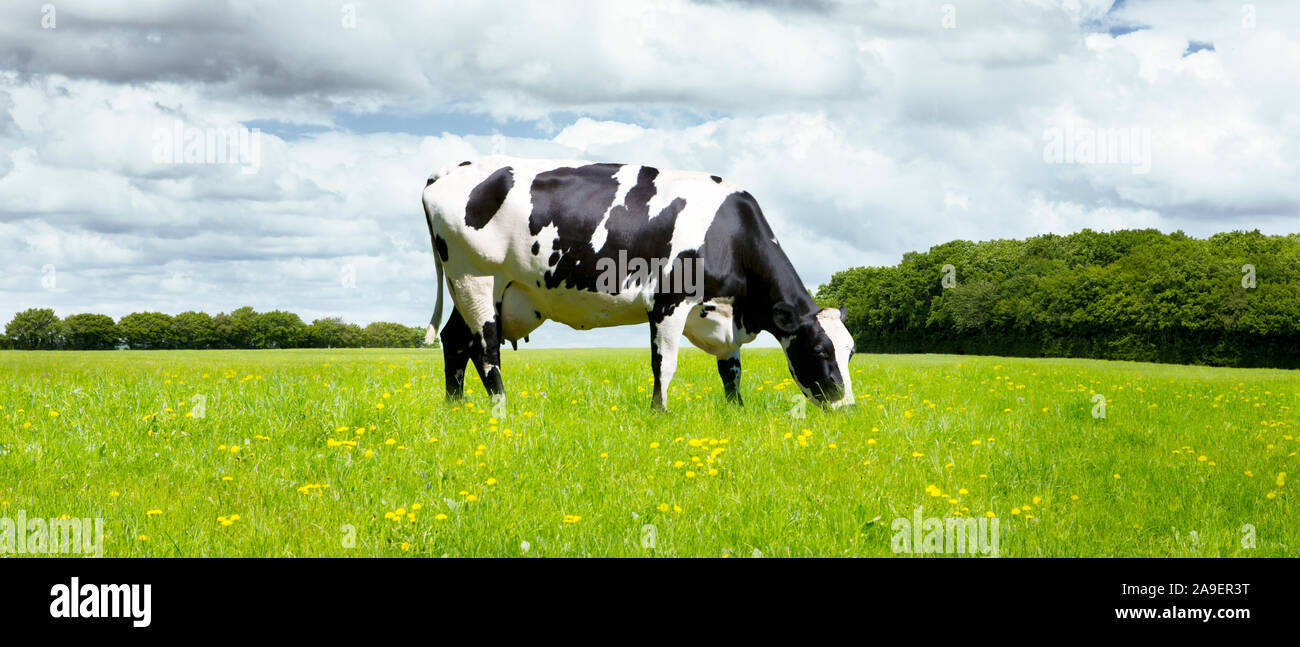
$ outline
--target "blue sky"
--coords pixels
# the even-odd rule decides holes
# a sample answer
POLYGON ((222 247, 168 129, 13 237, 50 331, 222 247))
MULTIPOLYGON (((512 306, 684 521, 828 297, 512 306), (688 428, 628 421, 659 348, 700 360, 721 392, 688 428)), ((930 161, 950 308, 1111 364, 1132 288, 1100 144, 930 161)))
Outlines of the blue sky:
MULTIPOLYGON (((977 239, 1149 226, 1203 235, 1228 229, 1296 232, 1300 199, 1300 87, 1300 8, 1290 2, 1218 3, 1088 0, 814 2, 449 2, 71 2, 20 1, 0 7, 0 320, 31 305, 120 316, 137 310, 220 312, 244 305, 366 322, 383 319, 423 326, 433 306, 433 264, 418 198, 426 176, 437 167, 485 153, 634 162, 717 173, 740 183, 757 197, 805 283, 812 289, 846 266, 896 264, 903 253, 958 238, 977 239), (191 163, 159 156, 159 138, 175 126, 204 133, 257 128, 257 147, 232 160, 191 163), (1139 135, 1118 159, 1089 159, 1087 152, 1116 133, 1139 135), (1083 161, 1062 163, 1047 151, 1059 139, 1083 161)), ((550 323, 532 336, 534 346, 645 345, 643 327, 579 333, 550 323)))

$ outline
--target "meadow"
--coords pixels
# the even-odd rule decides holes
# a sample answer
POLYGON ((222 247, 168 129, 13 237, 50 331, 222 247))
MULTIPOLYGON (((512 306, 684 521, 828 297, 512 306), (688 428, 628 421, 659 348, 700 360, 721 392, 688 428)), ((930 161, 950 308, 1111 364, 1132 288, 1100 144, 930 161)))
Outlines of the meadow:
POLYGON ((444 401, 440 350, 345 350, 1 352, 0 364, 0 516, 104 518, 104 556, 735 556, 893 556, 891 523, 923 507, 925 517, 998 518, 1002 556, 1300 556, 1300 525, 1293 502, 1300 372, 1100 361, 928 355, 858 355, 851 362, 857 406, 848 412, 795 407, 800 398, 778 349, 744 351, 743 409, 725 403, 712 357, 684 350, 666 414, 650 412, 647 349, 503 351, 508 402, 494 407, 474 376, 462 403, 444 401))

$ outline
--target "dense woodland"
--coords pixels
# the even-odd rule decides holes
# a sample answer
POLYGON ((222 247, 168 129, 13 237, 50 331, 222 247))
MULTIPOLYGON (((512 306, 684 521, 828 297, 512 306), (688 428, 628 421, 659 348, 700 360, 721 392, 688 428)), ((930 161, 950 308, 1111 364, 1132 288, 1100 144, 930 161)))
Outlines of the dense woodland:
POLYGON ((1300 367, 1300 234, 1270 237, 1257 232, 1220 233, 1205 240, 1153 230, 1131 230, 1102 233, 1086 230, 1066 236, 1046 235, 1023 240, 955 241, 904 255, 901 263, 891 267, 858 267, 839 272, 815 294, 822 305, 847 306, 848 325, 861 352, 918 352, 1094 358, 1253 367, 1300 367))
POLYGON ((374 322, 363 328, 334 318, 318 319, 307 325, 296 314, 281 311, 257 312, 251 307, 241 308, 212 316, 202 312, 189 311, 173 316, 156 312, 135 312, 116 321, 107 315, 86 313, 59 318, 52 309, 34 308, 18 313, 6 327, 0 347, 34 350, 38 349, 103 350, 122 348, 141 349, 233 349, 292 348, 416 347, 423 346, 425 329, 387 322, 374 322))

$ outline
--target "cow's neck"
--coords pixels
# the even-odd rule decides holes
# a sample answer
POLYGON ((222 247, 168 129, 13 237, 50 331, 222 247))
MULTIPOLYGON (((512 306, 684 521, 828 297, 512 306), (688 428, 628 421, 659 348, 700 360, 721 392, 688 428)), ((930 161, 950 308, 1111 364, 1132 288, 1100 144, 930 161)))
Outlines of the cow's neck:
POLYGON ((755 255, 755 267, 749 268, 751 275, 765 279, 760 283, 765 289, 756 290, 751 287, 744 310, 748 319, 758 322, 758 329, 769 332, 779 339, 786 338, 787 334, 776 329, 772 319, 773 306, 784 303, 792 306, 800 316, 810 315, 817 310, 816 304, 797 274, 791 262, 780 247, 774 244, 761 253, 755 255))

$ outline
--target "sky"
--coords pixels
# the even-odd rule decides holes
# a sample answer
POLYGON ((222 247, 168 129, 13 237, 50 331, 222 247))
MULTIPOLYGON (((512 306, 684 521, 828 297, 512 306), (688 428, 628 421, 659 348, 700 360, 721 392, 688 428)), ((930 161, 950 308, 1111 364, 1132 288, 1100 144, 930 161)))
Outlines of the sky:
MULTIPOLYGON (((0 7, 0 322, 29 307, 54 307, 56 314, 202 310, 213 314, 246 305, 365 323, 380 320, 425 326, 436 298, 433 259, 419 196, 432 170, 483 154, 640 163, 723 175, 754 194, 803 281, 811 290, 848 266, 897 264, 904 253, 945 242, 1147 227, 1201 236, 1237 228, 1283 234, 1300 230, 1300 3, 1190 0, 784 1, 370 1, 102 0, 91 2, 6 0, 0 7)), ((645 326, 580 332, 549 322, 531 336, 533 346, 640 346, 649 338, 645 326)))

